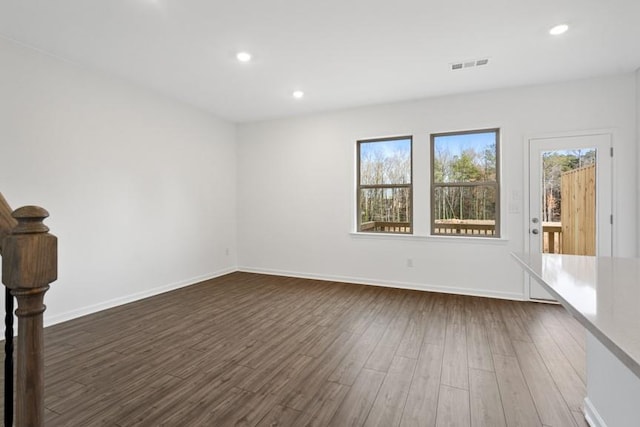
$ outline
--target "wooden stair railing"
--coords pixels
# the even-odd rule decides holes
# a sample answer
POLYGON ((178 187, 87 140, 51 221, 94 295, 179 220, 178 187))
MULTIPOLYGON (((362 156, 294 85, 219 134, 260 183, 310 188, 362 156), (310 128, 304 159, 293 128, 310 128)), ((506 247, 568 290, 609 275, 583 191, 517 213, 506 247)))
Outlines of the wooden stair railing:
MULTIPOLYGON (((14 382, 13 345, 14 328, 13 324, 14 298, 9 288, 5 288, 5 333, 4 386, 4 423, 5 427, 13 425, 13 389, 14 382)), ((9 234, 13 228, 17 225, 17 221, 11 216, 12 210, 0 192, 0 256, 2 253, 2 242, 5 236, 9 234)))
POLYGON ((45 209, 34 206, 28 206, 12 211, 0 192, 0 249, 2 256, 2 281, 17 301, 17 309, 15 313, 18 318, 15 427, 40 427, 44 425, 44 342, 43 331, 44 295, 49 288, 49 284, 57 279, 57 238, 48 233, 49 229, 42 221, 50 215, 45 209))
POLYGON ((2 242, 5 236, 11 233, 11 230, 17 225, 17 221, 12 217, 12 211, 10 207, 1 192, 0 195, 0 255, 2 252, 2 242))

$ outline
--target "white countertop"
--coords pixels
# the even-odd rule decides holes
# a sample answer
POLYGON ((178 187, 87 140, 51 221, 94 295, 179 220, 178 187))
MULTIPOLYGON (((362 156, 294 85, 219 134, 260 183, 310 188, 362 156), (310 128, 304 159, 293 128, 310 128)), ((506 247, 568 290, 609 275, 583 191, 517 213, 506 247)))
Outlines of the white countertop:
POLYGON ((565 308, 629 368, 640 378, 640 258, 618 258, 547 254, 535 254, 513 253, 514 258, 524 267, 529 274, 561 302, 565 308))

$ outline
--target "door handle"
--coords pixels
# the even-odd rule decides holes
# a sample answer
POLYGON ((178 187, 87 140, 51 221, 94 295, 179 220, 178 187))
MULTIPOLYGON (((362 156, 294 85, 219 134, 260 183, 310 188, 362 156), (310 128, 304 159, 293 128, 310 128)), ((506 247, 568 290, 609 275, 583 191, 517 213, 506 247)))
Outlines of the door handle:
POLYGON ((532 228, 531 233, 535 235, 539 234, 539 230, 537 229, 533 229, 532 228))

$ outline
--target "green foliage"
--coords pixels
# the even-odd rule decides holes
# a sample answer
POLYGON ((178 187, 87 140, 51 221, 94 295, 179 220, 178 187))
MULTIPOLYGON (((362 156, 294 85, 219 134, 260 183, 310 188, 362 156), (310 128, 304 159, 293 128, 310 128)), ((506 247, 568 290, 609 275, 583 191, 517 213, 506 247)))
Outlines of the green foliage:
POLYGON ((494 220, 496 216, 496 195, 494 184, 497 175, 496 158, 496 145, 495 142, 480 152, 473 148, 466 148, 460 153, 453 156, 445 145, 438 145, 434 154, 434 179, 436 183, 457 184, 487 182, 487 186, 467 187, 439 187, 436 191, 434 199, 434 214, 436 220, 494 220))
POLYGON ((477 155, 473 149, 468 149, 463 152, 461 156, 454 156, 452 164, 452 169, 454 181, 461 182, 473 182, 478 181, 483 171, 475 161, 477 155))

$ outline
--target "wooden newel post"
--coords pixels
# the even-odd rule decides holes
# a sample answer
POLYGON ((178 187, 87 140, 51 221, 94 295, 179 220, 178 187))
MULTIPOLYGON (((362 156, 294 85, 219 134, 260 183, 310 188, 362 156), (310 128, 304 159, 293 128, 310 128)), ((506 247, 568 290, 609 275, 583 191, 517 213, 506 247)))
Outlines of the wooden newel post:
POLYGON ((44 295, 49 288, 49 284, 57 279, 57 238, 48 233, 49 229, 43 224, 43 220, 50 215, 45 209, 34 206, 27 206, 15 210, 12 215, 19 223, 2 241, 2 280, 16 298, 17 302, 18 331, 15 422, 16 427, 38 427, 44 425, 44 344, 43 331, 44 295))

